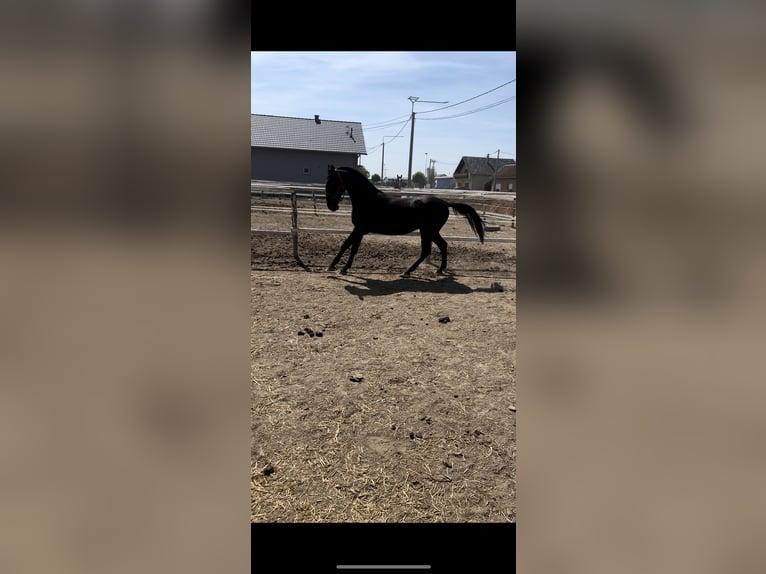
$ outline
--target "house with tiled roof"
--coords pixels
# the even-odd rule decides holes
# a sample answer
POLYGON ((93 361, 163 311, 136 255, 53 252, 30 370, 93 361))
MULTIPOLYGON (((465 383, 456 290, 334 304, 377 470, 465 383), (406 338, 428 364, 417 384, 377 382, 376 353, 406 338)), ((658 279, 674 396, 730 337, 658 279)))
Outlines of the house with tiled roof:
POLYGON ((464 189, 482 190, 491 186, 493 177, 496 175, 496 171, 504 166, 516 163, 514 159, 490 157, 463 156, 453 174, 454 181, 457 188, 464 189))
POLYGON ((327 120, 316 116, 312 118, 301 118, 251 114, 251 179, 299 183, 323 183, 326 178, 328 165, 357 167, 360 163, 360 155, 367 154, 361 122, 327 120))
POLYGON ((498 170, 495 177, 495 183, 496 189, 500 191, 515 192, 517 191, 516 180, 516 164, 512 163, 501 167, 498 170))

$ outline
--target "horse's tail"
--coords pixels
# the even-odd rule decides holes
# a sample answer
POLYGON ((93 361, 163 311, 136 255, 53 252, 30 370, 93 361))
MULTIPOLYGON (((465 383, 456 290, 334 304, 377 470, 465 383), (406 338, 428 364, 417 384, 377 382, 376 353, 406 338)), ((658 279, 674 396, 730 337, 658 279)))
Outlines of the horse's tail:
POLYGON ((470 226, 473 231, 478 237, 483 244, 484 240, 484 226, 482 220, 474 208, 467 204, 461 203, 449 203, 450 207, 458 214, 463 215, 467 219, 470 226))

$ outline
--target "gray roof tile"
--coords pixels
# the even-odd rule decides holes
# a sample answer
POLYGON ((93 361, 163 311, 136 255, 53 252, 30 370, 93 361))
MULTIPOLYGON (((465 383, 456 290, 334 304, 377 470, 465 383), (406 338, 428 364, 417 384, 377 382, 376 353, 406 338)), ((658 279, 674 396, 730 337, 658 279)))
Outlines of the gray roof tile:
POLYGON ((497 172, 497 177, 506 178, 516 177, 516 164, 515 163, 511 164, 508 164, 501 167, 497 172))
POLYGON ((361 123, 320 119, 320 124, 313 119, 251 114, 251 147, 263 147, 283 149, 291 149, 366 154, 366 147, 361 123))
POLYGON ((476 175, 483 175, 492 176, 496 163, 498 167, 511 164, 515 164, 515 160, 503 158, 498 159, 494 157, 485 157, 463 156, 458 165, 453 175, 457 175, 460 173, 468 173, 476 175))

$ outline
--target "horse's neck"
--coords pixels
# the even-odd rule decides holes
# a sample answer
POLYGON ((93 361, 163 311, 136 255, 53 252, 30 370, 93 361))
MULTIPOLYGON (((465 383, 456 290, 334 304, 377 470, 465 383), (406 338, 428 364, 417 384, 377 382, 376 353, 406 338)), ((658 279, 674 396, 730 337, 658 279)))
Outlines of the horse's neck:
POLYGON ((361 185, 353 188, 346 188, 352 201, 352 202, 363 203, 368 203, 374 201, 382 196, 382 192, 381 192, 372 186, 361 185))

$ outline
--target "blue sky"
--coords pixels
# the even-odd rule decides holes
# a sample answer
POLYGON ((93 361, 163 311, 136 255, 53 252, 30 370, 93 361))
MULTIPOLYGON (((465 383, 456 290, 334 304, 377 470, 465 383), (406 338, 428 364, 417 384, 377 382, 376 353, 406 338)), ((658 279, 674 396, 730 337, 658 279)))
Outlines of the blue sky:
POLYGON ((409 116, 413 106, 407 97, 414 96, 424 100, 447 101, 447 104, 415 103, 416 119, 411 172, 425 171, 427 160, 436 159, 436 173, 452 174, 462 156, 496 156, 498 148, 501 157, 516 158, 516 82, 505 84, 516 79, 516 52, 251 52, 251 113, 311 118, 316 114, 327 120, 362 122, 368 154, 360 161, 370 172, 380 174, 383 136, 403 136, 385 138, 385 176, 407 175, 410 137, 409 116), (499 88, 467 102, 440 111, 424 112, 467 100, 495 88, 499 88), (468 113, 493 104, 498 104, 485 110, 468 113))

